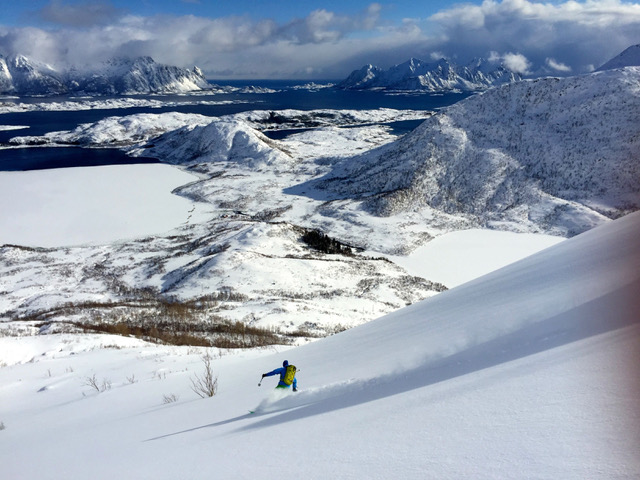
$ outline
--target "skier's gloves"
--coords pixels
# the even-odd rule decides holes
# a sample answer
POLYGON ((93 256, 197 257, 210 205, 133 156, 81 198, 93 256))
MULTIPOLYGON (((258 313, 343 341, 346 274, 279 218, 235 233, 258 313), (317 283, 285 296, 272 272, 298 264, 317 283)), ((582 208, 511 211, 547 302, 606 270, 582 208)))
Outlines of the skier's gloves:
POLYGON ((265 378, 267 375, 266 374, 262 374, 262 378, 265 378))

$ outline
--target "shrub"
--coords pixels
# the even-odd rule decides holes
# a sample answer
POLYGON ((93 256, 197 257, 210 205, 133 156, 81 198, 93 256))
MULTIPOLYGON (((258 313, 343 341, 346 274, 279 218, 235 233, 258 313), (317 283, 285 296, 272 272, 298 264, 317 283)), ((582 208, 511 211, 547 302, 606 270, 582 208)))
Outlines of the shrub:
POLYGON ((111 381, 107 379, 103 379, 101 383, 97 380, 96 374, 94 374, 90 377, 86 377, 83 385, 88 386, 94 389, 99 393, 111 389, 112 385, 111 381))
POLYGON ((191 379, 192 387, 191 387, 194 392, 202 398, 213 397, 217 392, 217 384, 218 380, 217 376, 214 376, 213 369, 211 364, 212 358, 209 352, 201 357, 205 368, 202 376, 195 374, 194 378, 191 379))
POLYGON ((163 403, 165 404, 174 403, 178 401, 179 400, 179 396, 173 393, 168 395, 163 395, 163 403))

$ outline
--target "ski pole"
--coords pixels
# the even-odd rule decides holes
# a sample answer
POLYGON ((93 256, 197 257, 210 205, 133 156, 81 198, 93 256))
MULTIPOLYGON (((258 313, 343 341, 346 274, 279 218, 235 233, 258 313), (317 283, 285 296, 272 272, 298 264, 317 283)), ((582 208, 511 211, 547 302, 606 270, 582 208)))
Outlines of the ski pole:
POLYGON ((262 381, 264 377, 263 376, 258 384, 259 388, 261 385, 262 381))

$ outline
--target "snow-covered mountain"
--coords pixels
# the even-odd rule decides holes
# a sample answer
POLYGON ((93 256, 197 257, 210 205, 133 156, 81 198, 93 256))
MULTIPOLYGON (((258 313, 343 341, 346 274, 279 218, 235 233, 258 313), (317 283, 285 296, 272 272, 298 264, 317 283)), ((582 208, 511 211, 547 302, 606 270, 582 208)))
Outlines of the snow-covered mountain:
MULTIPOLYGON (((89 303, 119 301, 125 296, 137 304, 138 292, 147 289, 154 296, 187 299, 225 292, 231 301, 217 301, 216 312, 208 308, 206 315, 291 331, 302 328, 321 334, 363 322, 388 311, 437 293, 445 287, 410 274, 383 258, 359 254, 327 254, 310 247, 302 238, 316 225, 307 198, 283 194, 283 187, 294 185, 324 166, 315 166, 318 155, 367 146, 381 137, 388 141, 394 138, 379 127, 366 126, 367 136, 354 127, 342 130, 333 127, 306 140, 273 141, 251 126, 268 124, 271 114, 266 111, 217 118, 176 113, 146 114, 107 118, 102 121, 42 138, 24 137, 31 146, 39 141, 98 147, 128 145, 144 156, 154 155, 195 174, 192 180, 174 191, 196 202, 192 210, 210 210, 206 218, 191 211, 171 234, 149 234, 144 241, 124 241, 109 245, 80 245, 75 249, 59 248, 43 249, 6 245, 0 249, 0 270, 10 284, 20 275, 14 261, 28 265, 30 281, 18 283, 0 299, 0 317, 37 316, 54 306, 70 301, 80 307, 76 315, 44 314, 52 321, 94 317, 84 309, 89 303), (32 297, 29 292, 43 281, 49 286, 43 296, 32 297), (54 270, 47 266, 51 255, 59 257, 54 270), (101 265, 94 272, 94 258, 101 265)), ((95 218, 108 219, 111 215, 98 213, 89 201, 87 212, 53 222, 49 230, 73 230, 76 223, 85 226, 95 218)), ((375 119, 394 118, 390 110, 336 114, 336 122, 371 122, 375 119)), ((279 125, 313 121, 314 112, 287 111, 274 120, 279 125)), ((28 213, 2 222, 4 231, 13 229, 7 222, 29 229, 28 213)), ((118 223, 133 222, 118 207, 118 223)), ((156 301, 148 299, 139 305, 144 311, 156 301)), ((39 184, 37 172, 29 183, 39 184)), ((38 230, 42 231, 44 222, 38 222, 38 230)), ((112 201, 120 203, 123 194, 112 201)), ((327 122, 327 111, 320 116, 327 122)), ((395 112, 403 119, 406 112, 395 112)), ((61 182, 54 179, 57 191, 61 182)), ((37 201, 32 195, 27 202, 37 201)))
POLYGON ((621 53, 598 68, 596 71, 601 71, 626 67, 631 66, 640 66, 640 44, 628 47, 621 53))
POLYGON ((519 82, 492 89, 464 100, 427 119, 422 125, 399 141, 342 162, 327 176, 313 185, 337 198, 360 199, 367 210, 378 215, 394 215, 400 212, 425 210, 425 222, 431 209, 468 216, 481 225, 521 227, 561 235, 572 235, 586 230, 608 218, 615 218, 640 207, 640 141, 638 118, 640 107, 640 67, 620 69, 561 79, 549 78, 519 82))
POLYGON ((13 56, 6 58, 0 55, 0 94, 4 94, 9 93, 14 94, 37 95, 65 93, 69 90, 65 78, 65 73, 57 70, 53 67, 47 64, 29 59, 27 57, 20 55, 13 56))
POLYGON ((0 94, 31 95, 51 95, 69 93, 82 93, 104 95, 184 92, 203 89, 209 86, 201 71, 196 67, 192 70, 159 64, 149 57, 141 57, 133 59, 117 58, 104 62, 96 67, 82 67, 76 66, 66 69, 57 69, 42 62, 38 62, 21 55, 6 57, 0 56, 0 94))
POLYGON ((393 66, 387 70, 371 65, 365 65, 361 69, 353 71, 347 78, 338 84, 336 88, 349 89, 377 89, 400 90, 415 90, 435 92, 456 90, 467 91, 475 91, 484 90, 491 87, 520 80, 521 76, 517 73, 508 70, 505 66, 487 61, 483 59, 475 59, 466 66, 459 66, 443 58, 433 63, 428 63, 411 57, 407 62, 393 66))

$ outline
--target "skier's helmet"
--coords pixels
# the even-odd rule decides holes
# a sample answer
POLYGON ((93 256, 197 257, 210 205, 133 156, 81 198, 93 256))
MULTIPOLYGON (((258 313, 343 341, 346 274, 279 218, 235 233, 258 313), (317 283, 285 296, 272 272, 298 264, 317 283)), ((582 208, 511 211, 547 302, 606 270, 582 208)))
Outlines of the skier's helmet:
POLYGON ((289 363, 286 359, 283 363, 283 367, 287 367, 289 364, 289 363))

